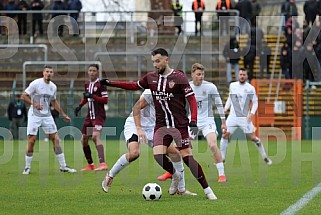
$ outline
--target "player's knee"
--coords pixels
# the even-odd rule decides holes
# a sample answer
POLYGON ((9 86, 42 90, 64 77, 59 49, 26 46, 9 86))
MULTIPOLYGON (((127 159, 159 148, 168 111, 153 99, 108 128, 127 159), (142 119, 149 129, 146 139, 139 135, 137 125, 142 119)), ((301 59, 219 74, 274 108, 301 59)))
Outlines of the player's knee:
POLYGON ((214 153, 218 152, 217 151, 217 147, 218 148, 216 143, 210 143, 209 146, 210 150, 214 153))
POLYGON ((258 137, 254 136, 252 139, 251 137, 251 141, 259 147, 261 145, 261 141, 258 137))
POLYGON ((98 134, 94 134, 92 137, 93 142, 94 142, 96 145, 99 140, 100 136, 99 134, 98 134))
POLYGON ((167 153, 168 157, 170 158, 172 162, 179 162, 181 159, 181 157, 179 153, 167 153))
POLYGON ((248 137, 252 142, 256 142, 257 138, 258 139, 255 135, 249 134, 247 135, 248 137))
POLYGON ((87 146, 88 144, 89 139, 88 136, 84 135, 86 136, 82 136, 81 140, 81 144, 84 146, 87 146))
POLYGON ((131 162, 139 158, 140 154, 140 150, 138 149, 132 149, 134 150, 130 150, 129 153, 129 162, 131 162))

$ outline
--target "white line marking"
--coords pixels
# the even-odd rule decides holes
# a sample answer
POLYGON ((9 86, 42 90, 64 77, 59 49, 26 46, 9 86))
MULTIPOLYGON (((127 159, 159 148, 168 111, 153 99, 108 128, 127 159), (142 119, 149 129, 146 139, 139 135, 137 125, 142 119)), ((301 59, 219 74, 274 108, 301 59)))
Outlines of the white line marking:
POLYGON ((292 215, 299 211, 301 209, 311 201, 315 196, 321 192, 321 183, 316 186, 310 191, 308 192, 300 199, 294 204, 289 207, 280 214, 281 215, 292 215))

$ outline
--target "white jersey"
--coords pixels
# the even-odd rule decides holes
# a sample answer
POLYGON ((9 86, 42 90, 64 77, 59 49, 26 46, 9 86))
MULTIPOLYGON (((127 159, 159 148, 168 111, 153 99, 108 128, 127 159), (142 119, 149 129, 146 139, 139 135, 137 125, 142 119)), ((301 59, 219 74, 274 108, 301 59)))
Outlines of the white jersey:
POLYGON ((258 107, 258 101, 255 89, 252 85, 247 82, 246 81, 243 85, 238 81, 230 84, 229 95, 229 96, 224 109, 227 110, 230 108, 230 115, 238 117, 247 117, 250 113, 255 114, 256 111, 258 107), (252 100, 252 107, 250 111, 250 106, 252 100))
MULTIPOLYGON (((141 94, 149 105, 142 109, 141 112, 141 125, 143 129, 146 128, 146 129, 153 128, 154 130, 155 124, 155 109, 151 92, 149 89, 147 89, 141 94)), ((129 116, 126 120, 125 125, 135 125, 135 124, 133 116, 133 112, 131 112, 131 114, 129 116)))
MULTIPOLYGON (((202 126, 214 122, 213 104, 214 105, 215 105, 221 118, 221 119, 225 119, 225 116, 222 101, 216 86, 212 83, 207 81, 202 81, 202 84, 199 86, 195 86, 192 80, 189 83, 193 90, 195 95, 198 107, 197 124, 198 126, 202 126)), ((190 115, 189 118, 190 120, 190 115)))
POLYGON ((50 107, 50 103, 52 100, 56 100, 56 95, 57 89, 56 85, 52 82, 46 83, 42 77, 31 82, 25 91, 31 98, 31 100, 44 106, 42 110, 38 110, 31 105, 29 111, 32 111, 34 115, 41 117, 46 117, 51 116, 50 107))

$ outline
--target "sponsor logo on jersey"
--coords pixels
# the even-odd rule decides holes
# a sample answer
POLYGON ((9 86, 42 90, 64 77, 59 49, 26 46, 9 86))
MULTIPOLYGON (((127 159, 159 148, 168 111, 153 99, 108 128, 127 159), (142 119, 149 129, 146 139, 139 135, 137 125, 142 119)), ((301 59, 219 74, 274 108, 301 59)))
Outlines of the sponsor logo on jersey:
POLYGON ((93 91, 94 90, 95 93, 97 91, 97 87, 94 87, 93 91))
POLYGON ((152 91, 152 93, 156 98, 156 100, 161 100, 163 101, 172 100, 170 99, 174 97, 175 96, 171 93, 163 92, 159 91, 161 92, 157 91, 152 91))

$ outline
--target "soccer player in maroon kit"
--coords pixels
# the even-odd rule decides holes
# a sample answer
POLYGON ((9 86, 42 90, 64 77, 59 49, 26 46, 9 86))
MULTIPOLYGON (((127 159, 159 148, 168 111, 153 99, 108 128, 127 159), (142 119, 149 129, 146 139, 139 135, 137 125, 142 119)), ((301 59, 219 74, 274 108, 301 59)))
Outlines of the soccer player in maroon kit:
POLYGON ((75 116, 77 116, 82 107, 88 102, 88 112, 82 127, 82 138, 81 140, 83 148, 84 153, 87 160, 88 164, 85 168, 81 169, 82 171, 93 170, 99 171, 102 170, 107 170, 108 168, 105 162, 104 149, 100 139, 100 133, 103 127, 106 118, 106 114, 104 106, 108 101, 108 95, 106 86, 102 86, 100 83, 98 69, 99 71, 99 67, 97 64, 89 65, 88 70, 89 81, 85 84, 85 88, 84 97, 80 103, 78 107, 75 108, 75 116), (96 146, 100 163, 98 167, 96 168, 93 161, 89 144, 89 135, 92 135, 92 139, 96 146))
POLYGON ((107 79, 102 80, 100 84, 131 90, 150 89, 152 93, 156 115, 156 122, 153 140, 154 146, 153 148, 154 158, 161 167, 173 175, 169 193, 173 195, 177 192, 178 183, 181 178, 181 174, 174 169, 172 164, 166 154, 166 150, 172 142, 174 140, 182 156, 184 162, 190 169, 194 177, 196 178, 203 188, 207 198, 211 200, 216 200, 217 198, 208 184, 202 169, 198 162, 193 157, 190 145, 190 140, 188 130, 189 125, 192 133, 197 133, 197 105, 193 90, 190 86, 185 74, 181 71, 170 68, 168 64, 169 60, 167 51, 161 47, 152 51, 152 60, 155 71, 147 73, 144 77, 137 82, 125 82, 111 81, 107 79), (189 124, 185 107, 187 98, 191 112, 191 121, 189 124))

